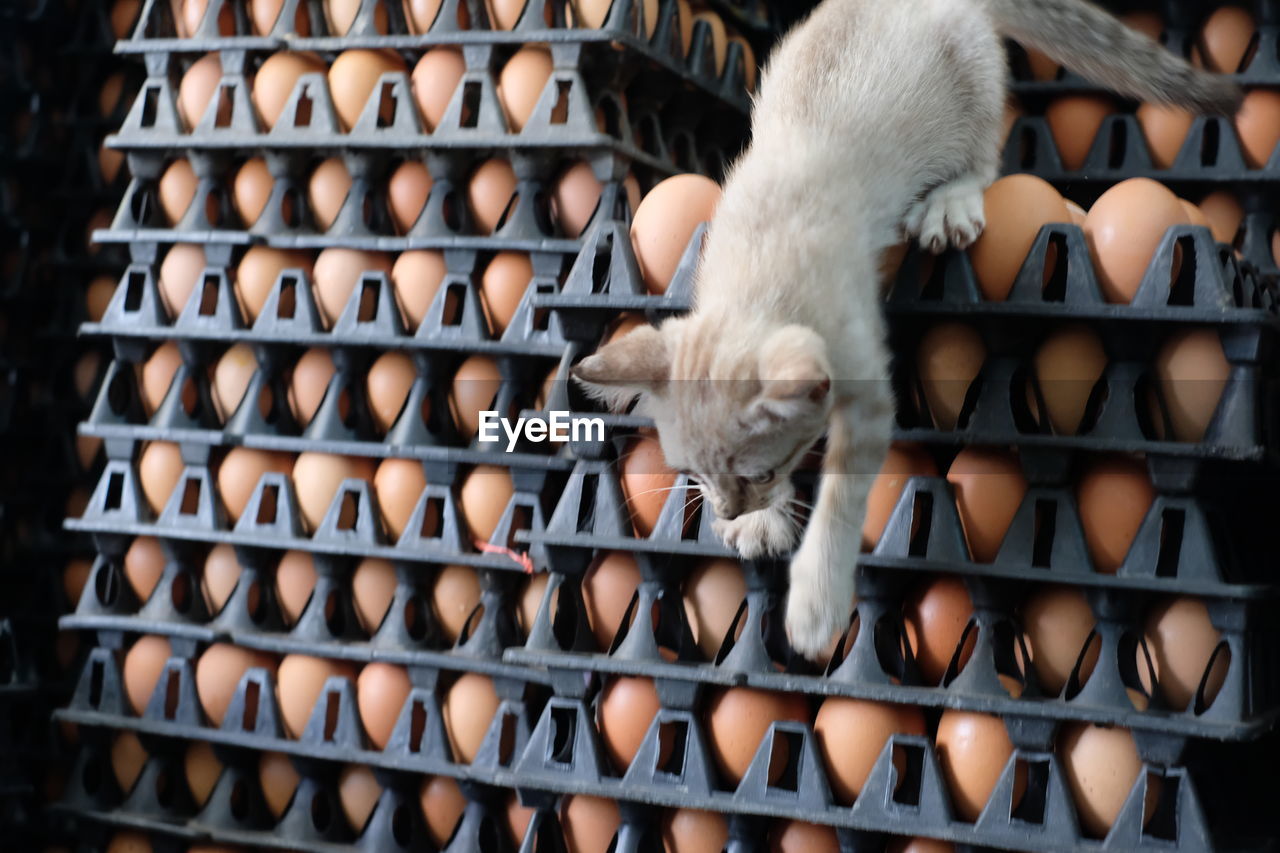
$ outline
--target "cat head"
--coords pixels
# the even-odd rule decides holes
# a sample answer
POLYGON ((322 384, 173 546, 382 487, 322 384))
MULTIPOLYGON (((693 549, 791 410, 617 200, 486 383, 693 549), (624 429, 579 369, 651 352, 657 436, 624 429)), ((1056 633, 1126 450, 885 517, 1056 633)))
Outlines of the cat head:
POLYGON ((823 339, 811 329, 795 325, 779 325, 758 329, 721 328, 709 318, 695 316, 669 320, 659 328, 644 326, 605 346, 576 366, 571 374, 593 398, 620 412, 639 396, 638 410, 654 419, 667 464, 695 479, 718 518, 729 519, 792 499, 791 473, 824 431, 832 403, 831 372, 823 339))

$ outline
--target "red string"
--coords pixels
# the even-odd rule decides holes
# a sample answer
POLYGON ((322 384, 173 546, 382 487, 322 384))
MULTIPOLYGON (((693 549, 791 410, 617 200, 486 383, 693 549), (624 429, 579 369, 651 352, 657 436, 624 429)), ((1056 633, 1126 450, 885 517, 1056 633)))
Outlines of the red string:
POLYGON ((535 573, 535 568, 532 560, 526 552, 520 552, 477 539, 472 542, 481 553, 505 555, 521 566, 524 572, 531 575, 535 573))

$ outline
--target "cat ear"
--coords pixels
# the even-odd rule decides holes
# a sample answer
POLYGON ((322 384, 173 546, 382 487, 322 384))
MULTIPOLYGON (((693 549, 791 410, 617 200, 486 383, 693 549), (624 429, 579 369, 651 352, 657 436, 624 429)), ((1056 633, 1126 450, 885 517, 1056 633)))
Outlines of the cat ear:
POLYGON ((668 337, 663 331, 648 325, 643 325, 610 343, 574 366, 570 374, 590 397, 605 404, 611 411, 622 411, 638 396, 645 393, 660 394, 666 386, 670 372, 670 353, 668 337))
POLYGON ((788 325, 770 334, 761 347, 758 364, 761 390, 751 406, 752 415, 767 423, 777 424, 797 418, 825 412, 831 388, 831 371, 827 359, 825 342, 816 332, 804 326, 788 325))

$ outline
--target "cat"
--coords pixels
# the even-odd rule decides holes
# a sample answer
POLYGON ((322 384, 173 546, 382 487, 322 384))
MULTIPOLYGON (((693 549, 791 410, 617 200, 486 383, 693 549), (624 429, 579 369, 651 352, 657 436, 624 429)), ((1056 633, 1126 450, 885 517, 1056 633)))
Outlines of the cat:
POLYGON ((571 374, 590 396, 618 410, 635 401, 654 419, 666 460, 696 480, 720 538, 746 558, 787 554, 799 533, 790 474, 824 432, 827 439, 815 504, 791 561, 785 627, 793 649, 817 659, 849 620, 867 493, 890 444, 894 411, 877 268, 885 251, 909 236, 930 252, 970 246, 983 229, 983 191, 996 178, 1007 73, 1002 34, 1123 95, 1207 113, 1232 114, 1242 95, 1231 81, 1197 70, 1087 0, 827 0, 784 37, 768 62, 752 113, 752 141, 730 170, 702 249, 691 314, 637 329, 579 362, 571 374))

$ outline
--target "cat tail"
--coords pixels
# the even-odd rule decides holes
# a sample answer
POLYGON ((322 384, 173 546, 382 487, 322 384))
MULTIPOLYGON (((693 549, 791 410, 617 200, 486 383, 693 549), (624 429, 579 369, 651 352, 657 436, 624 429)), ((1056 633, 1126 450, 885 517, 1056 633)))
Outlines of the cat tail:
POLYGON ((1088 0, 986 0, 1000 32, 1066 66, 1077 73, 1124 96, 1150 102, 1179 106, 1198 113, 1232 115, 1238 110, 1242 97, 1239 87, 1226 78, 1193 68, 1190 64, 1145 35, 1126 26, 1114 16, 1088 0))

